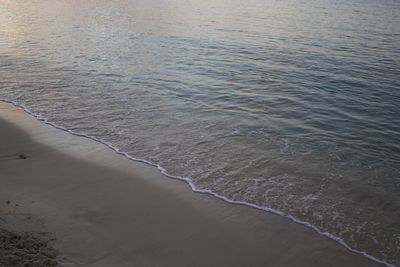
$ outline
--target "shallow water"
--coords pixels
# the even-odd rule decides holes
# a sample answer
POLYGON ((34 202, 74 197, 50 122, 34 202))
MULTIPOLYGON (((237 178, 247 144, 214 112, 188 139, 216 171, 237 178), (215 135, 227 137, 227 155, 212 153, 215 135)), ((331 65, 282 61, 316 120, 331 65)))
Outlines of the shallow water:
POLYGON ((84 133, 109 143, 132 156, 152 162, 164 168, 170 175, 190 178, 196 188, 209 190, 230 200, 241 201, 276 210, 310 224, 341 239, 353 248, 395 265, 400 263, 400 2, 389 0, 374 1, 282 0, 151 1, 139 0, 96 1, 34 0, 0 0, 0 98, 26 105, 30 110, 56 124, 78 133, 84 133))

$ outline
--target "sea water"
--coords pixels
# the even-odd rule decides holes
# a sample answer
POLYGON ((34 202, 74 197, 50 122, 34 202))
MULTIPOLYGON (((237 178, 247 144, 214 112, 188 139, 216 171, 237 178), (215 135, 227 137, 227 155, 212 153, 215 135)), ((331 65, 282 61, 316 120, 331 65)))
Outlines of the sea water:
POLYGON ((81 133, 103 142, 132 158, 139 159, 157 166, 169 176, 186 180, 195 191, 208 192, 226 200, 268 210, 307 225, 343 244, 348 248, 387 264, 400 265, 400 2, 396 0, 153 0, 80 1, 76 0, 0 0, 0 98, 24 106, 38 117, 75 133, 81 133))

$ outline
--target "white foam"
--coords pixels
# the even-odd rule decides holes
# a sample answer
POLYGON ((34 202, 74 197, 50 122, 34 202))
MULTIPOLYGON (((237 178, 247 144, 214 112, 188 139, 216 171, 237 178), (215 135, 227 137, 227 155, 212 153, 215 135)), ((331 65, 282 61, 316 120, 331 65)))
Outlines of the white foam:
POLYGON ((78 133, 67 129, 52 122, 48 121, 48 119, 38 114, 36 114, 23 104, 10 100, 0 98, 0 101, 6 102, 23 109, 26 112, 38 120, 43 122, 56 128, 67 132, 73 135, 90 139, 105 145, 113 150, 118 154, 122 155, 131 160, 137 162, 141 162, 156 167, 164 176, 174 179, 184 181, 191 187, 192 191, 199 193, 212 195, 231 204, 241 205, 272 213, 289 219, 296 223, 306 226, 316 231, 316 232, 333 240, 340 244, 350 251, 362 255, 371 260, 389 267, 397 267, 393 264, 389 263, 384 260, 379 259, 371 255, 364 251, 357 250, 349 245, 342 239, 328 232, 320 230, 315 226, 307 222, 298 219, 290 215, 278 210, 266 207, 259 206, 251 203, 236 200, 232 200, 224 196, 218 194, 210 190, 197 188, 189 177, 174 176, 167 173, 166 169, 159 165, 143 159, 135 158, 125 152, 119 150, 119 148, 114 146, 110 143, 84 133, 78 133))

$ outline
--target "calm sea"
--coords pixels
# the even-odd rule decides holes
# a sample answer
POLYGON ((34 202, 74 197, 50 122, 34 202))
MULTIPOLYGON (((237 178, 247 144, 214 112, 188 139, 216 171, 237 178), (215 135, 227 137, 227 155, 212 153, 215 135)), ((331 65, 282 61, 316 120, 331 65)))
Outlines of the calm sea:
POLYGON ((245 203, 278 213, 309 225, 354 249, 394 265, 400 265, 400 2, 395 0, 88 0, 0 0, 0 98, 25 106, 42 118, 77 133, 83 133, 107 143, 137 159, 142 159, 160 166, 168 175, 185 179, 191 183, 194 190, 207 191, 231 201, 245 203))

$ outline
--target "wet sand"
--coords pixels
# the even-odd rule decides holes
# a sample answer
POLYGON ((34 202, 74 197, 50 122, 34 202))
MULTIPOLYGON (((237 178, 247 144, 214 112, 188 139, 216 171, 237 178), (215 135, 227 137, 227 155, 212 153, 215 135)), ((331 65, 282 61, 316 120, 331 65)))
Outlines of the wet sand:
POLYGON ((106 146, 85 138, 74 136, 38 121, 20 109, 8 104, 0 103, 0 230, 18 234, 24 232, 33 236, 39 233, 46 233, 46 244, 58 252, 57 261, 62 266, 208 266, 280 266, 284 267, 297 266, 349 266, 353 267, 384 266, 355 253, 350 252, 342 246, 308 228, 276 215, 243 206, 229 204, 209 195, 194 193, 185 183, 164 177, 159 171, 148 165, 131 161, 117 154, 106 146))

